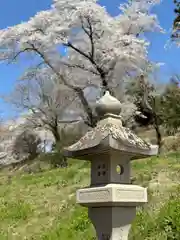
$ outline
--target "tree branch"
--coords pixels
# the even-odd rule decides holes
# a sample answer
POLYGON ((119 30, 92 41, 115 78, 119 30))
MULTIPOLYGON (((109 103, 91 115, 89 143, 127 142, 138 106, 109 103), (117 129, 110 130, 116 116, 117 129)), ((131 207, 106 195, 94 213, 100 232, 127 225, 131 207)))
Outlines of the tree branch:
POLYGON ((89 31, 85 28, 84 23, 82 17, 80 17, 82 26, 82 28, 88 37, 89 37, 91 45, 91 51, 90 55, 92 59, 94 59, 94 55, 95 49, 93 35, 93 29, 89 18, 87 16, 86 19, 88 23, 89 29, 89 31))
POLYGON ((13 58, 8 61, 8 64, 10 64, 14 61, 23 53, 24 53, 28 51, 32 51, 33 49, 29 47, 26 48, 20 51, 13 56, 13 58))
POLYGON ((93 69, 89 69, 82 65, 74 64, 70 64, 65 62, 61 62, 62 64, 70 68, 78 68, 88 72, 90 72, 95 75, 99 75, 98 74, 97 72, 92 70, 93 69))

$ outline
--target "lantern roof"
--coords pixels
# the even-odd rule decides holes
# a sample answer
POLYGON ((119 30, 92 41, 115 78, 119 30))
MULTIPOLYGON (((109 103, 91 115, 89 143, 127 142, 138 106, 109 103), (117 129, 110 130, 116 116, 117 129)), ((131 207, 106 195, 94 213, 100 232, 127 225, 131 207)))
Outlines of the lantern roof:
POLYGON ((100 120, 98 122, 96 127, 86 133, 79 141, 72 145, 64 149, 67 156, 75 157, 85 159, 91 159, 92 155, 107 151, 113 150, 129 154, 131 154, 133 158, 140 158, 155 155, 158 153, 158 146, 152 145, 139 137, 133 133, 130 129, 122 126, 122 122, 120 114, 121 110, 121 104, 119 100, 114 97, 107 91, 103 97, 98 101, 96 103, 96 111, 98 115, 100 120))

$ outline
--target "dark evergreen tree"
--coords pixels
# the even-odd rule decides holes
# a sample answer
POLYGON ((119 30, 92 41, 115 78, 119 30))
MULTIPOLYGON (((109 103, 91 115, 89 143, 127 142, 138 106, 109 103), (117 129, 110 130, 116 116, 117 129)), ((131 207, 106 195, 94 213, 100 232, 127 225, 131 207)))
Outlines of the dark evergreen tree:
POLYGON ((174 0, 175 8, 174 10, 175 14, 175 18, 173 24, 173 28, 172 39, 176 41, 176 40, 180 39, 180 1, 178 0, 174 0))

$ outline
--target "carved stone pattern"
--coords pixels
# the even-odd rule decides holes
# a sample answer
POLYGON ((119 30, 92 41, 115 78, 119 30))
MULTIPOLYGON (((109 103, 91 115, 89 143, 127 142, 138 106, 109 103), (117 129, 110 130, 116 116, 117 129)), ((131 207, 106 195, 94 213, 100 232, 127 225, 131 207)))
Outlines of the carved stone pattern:
POLYGON ((145 195, 144 197, 144 192, 142 191, 135 190, 137 191, 127 190, 117 189, 116 192, 116 198, 121 200, 125 200, 130 199, 133 197, 133 199, 137 199, 137 201, 142 201, 140 200, 144 199, 145 195))
POLYGON ((115 139, 118 141, 122 142, 127 145, 141 148, 141 149, 150 150, 150 145, 142 139, 137 136, 130 131, 130 129, 126 128, 123 127, 118 124, 110 123, 103 123, 102 125, 101 121, 100 121, 96 128, 88 132, 76 143, 69 147, 68 148, 69 151, 73 151, 80 150, 96 146, 105 138, 109 135, 110 135, 115 139))
POLYGON ((79 193, 79 200, 82 201, 94 202, 105 201, 109 198, 110 194, 110 191, 108 190, 100 190, 98 191, 82 192, 79 193))

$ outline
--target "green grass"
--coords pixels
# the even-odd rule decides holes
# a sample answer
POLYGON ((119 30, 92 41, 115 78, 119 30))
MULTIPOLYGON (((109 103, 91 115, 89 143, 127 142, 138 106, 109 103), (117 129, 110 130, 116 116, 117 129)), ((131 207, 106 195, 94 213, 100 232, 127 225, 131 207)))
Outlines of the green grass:
MULTIPOLYGON (((90 176, 89 171, 89 163, 82 161, 70 160, 70 166, 66 169, 53 169, 31 174, 21 172, 23 171, 10 172, 5 169, 0 172, 0 240, 34 240, 62 240, 70 239, 75 240, 91 240, 95 239, 95 232, 87 216, 87 209, 77 205, 75 202, 75 193, 78 188, 89 185, 90 176)), ((180 175, 180 153, 172 153, 167 156, 155 157, 148 159, 134 161, 132 165, 132 179, 133 183, 148 187, 149 197, 149 203, 138 210, 137 215, 132 227, 129 239, 134 240, 180 240, 180 205, 179 201, 180 193, 179 183, 180 175)))

